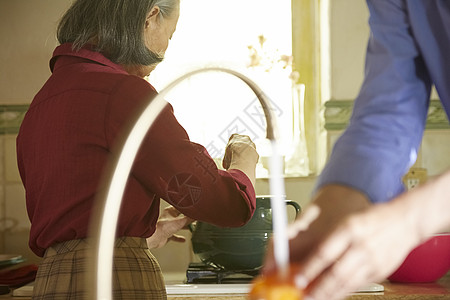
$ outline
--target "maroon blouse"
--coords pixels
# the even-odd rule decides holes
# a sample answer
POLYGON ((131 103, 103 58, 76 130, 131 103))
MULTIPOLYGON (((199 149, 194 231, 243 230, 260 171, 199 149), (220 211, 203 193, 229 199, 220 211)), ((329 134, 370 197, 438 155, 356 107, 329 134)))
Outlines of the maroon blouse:
MULTIPOLYGON (((89 221, 94 201, 98 193, 107 163, 117 152, 116 147, 122 136, 130 129, 139 113, 158 92, 144 79, 129 74, 120 66, 113 63, 101 54, 84 48, 75 53, 69 44, 63 44, 55 49, 50 65, 53 73, 33 100, 21 126, 17 141, 17 153, 19 170, 25 188, 28 214, 31 221, 30 248, 41 257, 47 248, 57 242, 87 237, 89 221)), ((159 213, 160 197, 175 206, 179 211, 192 218, 221 226, 240 226, 250 219, 255 207, 255 191, 248 177, 239 170, 219 171, 203 146, 190 141, 186 132, 175 118, 172 107, 168 104, 147 134, 140 149, 128 180, 119 219, 117 236, 149 237, 153 234, 159 213)))

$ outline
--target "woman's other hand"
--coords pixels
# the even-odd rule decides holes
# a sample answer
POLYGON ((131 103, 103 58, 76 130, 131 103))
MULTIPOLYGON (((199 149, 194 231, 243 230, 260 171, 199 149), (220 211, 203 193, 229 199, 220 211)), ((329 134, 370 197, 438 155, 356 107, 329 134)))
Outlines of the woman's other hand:
POLYGON ((154 233, 151 237, 147 238, 147 244, 149 249, 160 248, 164 246, 168 241, 185 242, 185 237, 174 234, 182 229, 188 227, 186 226, 194 221, 194 220, 180 213, 177 209, 172 206, 169 206, 164 209, 159 218, 156 225, 156 229, 154 233))

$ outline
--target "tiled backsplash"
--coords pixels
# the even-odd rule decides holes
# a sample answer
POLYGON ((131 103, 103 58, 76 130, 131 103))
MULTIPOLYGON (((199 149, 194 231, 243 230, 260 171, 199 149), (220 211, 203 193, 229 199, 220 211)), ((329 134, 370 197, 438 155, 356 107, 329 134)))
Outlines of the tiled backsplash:
POLYGON ((18 133, 21 123, 25 114, 28 109, 29 105, 23 104, 25 105, 0 105, 0 134, 14 134, 18 133))
MULTIPOLYGON (((345 129, 350 119, 354 103, 353 100, 333 100, 325 103, 324 118, 325 116, 325 129, 329 131, 339 131, 345 129)), ((431 100, 430 103, 427 119, 426 129, 450 129, 449 120, 448 122, 447 116, 439 100, 431 100)))

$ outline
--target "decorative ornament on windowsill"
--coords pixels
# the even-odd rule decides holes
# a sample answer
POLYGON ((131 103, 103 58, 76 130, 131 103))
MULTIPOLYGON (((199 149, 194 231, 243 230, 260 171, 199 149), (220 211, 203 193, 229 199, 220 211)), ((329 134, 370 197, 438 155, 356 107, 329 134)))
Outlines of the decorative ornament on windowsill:
MULTIPOLYGON (((285 144, 287 149, 284 155, 284 175, 287 177, 301 177, 310 175, 309 160, 305 135, 304 114, 305 84, 297 84, 300 74, 292 68, 294 57, 290 55, 279 54, 279 50, 268 45, 265 35, 260 35, 256 44, 248 46, 249 54, 249 61, 247 68, 252 71, 254 78, 266 78, 267 85, 272 86, 279 92, 285 88, 290 91, 285 96, 291 98, 292 112, 292 137, 285 137, 287 141, 285 144)), ((267 165, 262 157, 257 166, 257 177, 266 177, 267 169, 267 165)), ((270 92, 263 80, 259 84, 266 87, 266 91, 270 92)))
POLYGON ((292 89, 293 93, 292 97, 293 115, 293 128, 292 145, 290 148, 290 152, 285 158, 285 174, 292 176, 307 176, 311 173, 309 166, 309 160, 305 135, 304 116, 304 108, 305 84, 295 84, 293 80, 293 85, 292 89))

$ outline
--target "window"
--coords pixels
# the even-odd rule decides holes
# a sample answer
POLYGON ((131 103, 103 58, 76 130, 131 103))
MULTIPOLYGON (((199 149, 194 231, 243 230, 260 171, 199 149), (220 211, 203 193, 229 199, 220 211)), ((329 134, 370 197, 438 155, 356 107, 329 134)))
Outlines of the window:
MULTIPOLYGON (((163 61, 152 73, 149 80, 159 91, 173 80, 190 71, 204 67, 223 67, 235 70, 245 75, 257 83, 270 98, 276 115, 280 133, 280 142, 286 162, 285 171, 287 176, 305 176, 309 174, 309 163, 305 144, 302 111, 304 87, 296 84, 296 75, 292 71, 292 41, 291 0, 281 0, 276 2, 265 0, 231 0, 227 1, 211 0, 190 0, 181 2, 181 12, 177 28, 163 61)), ((222 73, 202 73, 186 80, 171 91, 166 98, 174 107, 176 117, 189 134, 191 140, 205 146, 212 157, 220 161, 229 137, 233 133, 248 134, 255 143, 261 158, 257 168, 257 177, 267 177, 267 158, 270 150, 265 135, 265 119, 257 98, 244 83, 228 74, 222 73)))

